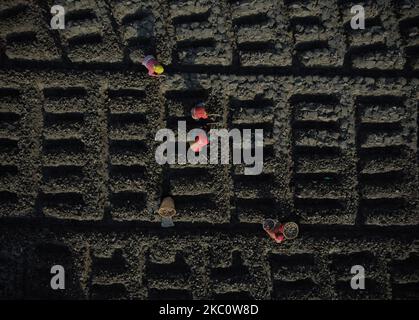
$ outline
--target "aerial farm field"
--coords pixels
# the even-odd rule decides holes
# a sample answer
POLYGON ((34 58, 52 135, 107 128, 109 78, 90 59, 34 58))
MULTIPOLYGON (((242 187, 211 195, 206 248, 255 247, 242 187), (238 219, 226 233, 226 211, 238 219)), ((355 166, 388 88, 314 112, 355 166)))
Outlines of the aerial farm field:
POLYGON ((0 299, 419 299, 418 129, 419 73, 419 1, 267 0, 156 0, 104 1, 0 0, 0 299), (245 175, 243 165, 188 164, 160 165, 155 162, 156 132, 162 128, 176 128, 178 120, 190 120, 190 109, 201 100, 211 114, 218 114, 214 125, 219 128, 264 129, 264 165, 261 175, 245 175), (276 244, 261 227, 265 218, 299 223, 299 238, 276 244), (171 194, 177 210, 172 228, 162 228, 157 210, 163 195, 171 194), (351 30, 351 5, 365 2, 366 29, 351 30), (51 265, 62 265, 66 272, 66 290, 50 290, 51 265), (60 4, 66 8, 66 29, 50 29, 51 5, 60 4), (150 77, 141 60, 150 53, 166 68, 163 77, 150 77), (365 267, 365 290, 352 290, 349 284, 353 265, 365 267))

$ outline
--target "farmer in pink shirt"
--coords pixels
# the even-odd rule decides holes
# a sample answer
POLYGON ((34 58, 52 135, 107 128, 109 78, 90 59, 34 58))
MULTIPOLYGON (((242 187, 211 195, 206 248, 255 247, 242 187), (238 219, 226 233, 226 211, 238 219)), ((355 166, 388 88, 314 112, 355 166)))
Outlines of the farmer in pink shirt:
POLYGON ((153 77, 158 77, 162 75, 164 71, 164 69, 162 65, 158 62, 154 56, 150 55, 149 55, 145 57, 142 63, 148 70, 148 74, 153 77))

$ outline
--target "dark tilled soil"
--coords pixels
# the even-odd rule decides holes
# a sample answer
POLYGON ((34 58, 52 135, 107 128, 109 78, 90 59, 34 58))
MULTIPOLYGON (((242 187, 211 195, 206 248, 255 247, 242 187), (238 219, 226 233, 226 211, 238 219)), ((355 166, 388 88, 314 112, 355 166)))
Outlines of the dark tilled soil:
POLYGON ((284 0, 276 1, 181 0, 119 1, 58 1, 0 0, 0 299, 20 298, 235 299, 419 299, 418 124, 419 45, 418 40, 419 2, 378 0, 365 3, 367 29, 355 31, 350 28, 350 7, 361 2, 284 0), (178 120, 189 119, 190 110, 197 101, 204 101, 210 113, 221 115, 214 125, 219 128, 264 128, 264 169, 260 176, 245 176, 241 165, 158 165, 154 159, 156 131, 160 128, 175 128, 178 120), (279 244, 268 238, 261 225, 264 218, 300 223, 299 238, 279 244), (162 229, 156 211, 163 195, 172 194, 176 204, 175 228, 162 229), (150 79, 140 60, 147 54, 154 54, 166 67, 166 78, 150 79), (49 30, 50 6, 61 3, 66 9, 66 30, 49 30), (50 267, 56 263, 66 267, 66 291, 50 290, 50 267), (366 273, 366 290, 351 290, 351 266, 362 265, 366 273))

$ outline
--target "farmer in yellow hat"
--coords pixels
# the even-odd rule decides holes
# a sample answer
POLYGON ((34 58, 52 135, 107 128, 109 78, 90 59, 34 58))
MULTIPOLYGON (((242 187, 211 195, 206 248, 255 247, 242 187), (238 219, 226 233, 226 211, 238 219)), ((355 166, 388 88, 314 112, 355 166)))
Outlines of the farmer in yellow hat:
POLYGON ((148 74, 153 77, 157 77, 162 75, 164 71, 164 67, 158 62, 154 56, 150 55, 149 55, 145 57, 142 63, 148 70, 149 71, 148 74))

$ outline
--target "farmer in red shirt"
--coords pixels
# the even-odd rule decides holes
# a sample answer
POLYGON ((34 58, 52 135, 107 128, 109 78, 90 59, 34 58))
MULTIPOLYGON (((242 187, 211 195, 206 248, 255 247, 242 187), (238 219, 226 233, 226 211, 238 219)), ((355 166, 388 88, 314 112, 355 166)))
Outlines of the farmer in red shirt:
POLYGON ((263 223, 263 228, 274 241, 278 243, 282 243, 285 240, 295 239, 298 235, 299 229, 298 225, 294 222, 289 222, 282 224, 271 219, 266 219, 263 223))

